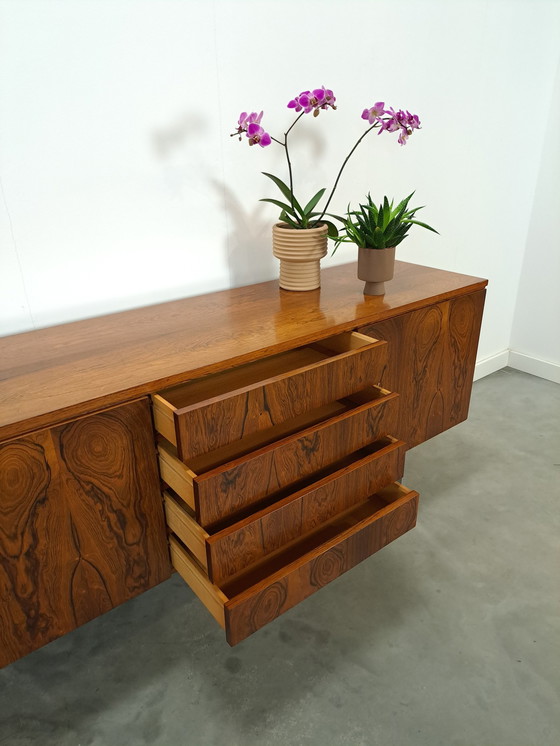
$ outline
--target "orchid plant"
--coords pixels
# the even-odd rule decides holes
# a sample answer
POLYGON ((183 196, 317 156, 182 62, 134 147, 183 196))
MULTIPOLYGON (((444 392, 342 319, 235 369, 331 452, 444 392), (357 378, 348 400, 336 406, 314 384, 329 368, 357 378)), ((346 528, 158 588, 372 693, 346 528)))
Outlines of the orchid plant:
POLYGON ((327 224, 329 237, 337 239, 338 230, 335 224, 325 219, 325 215, 332 217, 344 223, 345 219, 327 212, 345 166, 363 139, 374 129, 379 129, 378 134, 385 132, 399 132, 398 142, 403 146, 414 130, 421 128, 418 116, 403 110, 396 111, 392 108, 385 108, 385 102, 377 102, 371 107, 363 110, 361 118, 367 121, 369 126, 358 139, 341 165, 332 188, 322 209, 316 209, 327 189, 322 187, 304 206, 296 199, 294 191, 294 178, 288 143, 289 136, 298 121, 308 113, 316 117, 323 111, 330 109, 336 110, 336 99, 332 90, 323 87, 302 92, 288 102, 287 107, 294 110, 298 115, 284 134, 283 139, 278 139, 267 132, 262 125, 263 112, 241 113, 235 132, 231 133, 232 137, 237 136, 241 142, 245 134, 250 146, 257 145, 263 148, 275 143, 284 148, 287 163, 289 180, 288 184, 272 174, 263 172, 278 188, 286 201, 263 197, 262 201, 271 203, 280 208, 280 220, 294 229, 303 229, 317 227, 322 224, 327 224))

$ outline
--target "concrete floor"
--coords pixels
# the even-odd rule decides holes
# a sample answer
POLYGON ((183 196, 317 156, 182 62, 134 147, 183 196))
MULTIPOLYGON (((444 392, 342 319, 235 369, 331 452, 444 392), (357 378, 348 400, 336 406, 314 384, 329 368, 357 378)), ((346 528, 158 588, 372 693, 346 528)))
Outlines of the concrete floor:
POLYGON ((559 620, 560 452, 560 386, 507 368, 475 383, 469 421, 409 452, 404 482, 422 494, 418 527, 232 650, 208 613, 178 577, 0 671, 0 745, 5 746, 143 746, 302 746, 558 746, 560 742, 560 626, 559 620))

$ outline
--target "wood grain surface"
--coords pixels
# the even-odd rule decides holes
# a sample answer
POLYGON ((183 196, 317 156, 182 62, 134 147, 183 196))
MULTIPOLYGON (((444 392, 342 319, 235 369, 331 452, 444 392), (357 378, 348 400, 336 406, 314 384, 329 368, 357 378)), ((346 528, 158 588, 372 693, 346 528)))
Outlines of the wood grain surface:
POLYGON ((160 582, 169 576, 170 570, 148 401, 140 400, 0 445, 0 639, 0 666, 5 665, 160 582))
POLYGON ((382 371, 387 363, 387 343, 372 340, 372 344, 318 362, 295 371, 270 378, 264 383, 212 398, 208 402, 176 411, 177 450, 180 458, 187 463, 189 459, 219 448, 256 432, 267 429, 301 414, 350 395, 378 382, 382 371))
POLYGON ((388 284, 385 296, 365 298, 362 293, 362 284, 356 279, 356 263, 323 270, 321 289, 303 293, 280 291, 276 281, 219 292, 12 336, 0 338, 0 440, 15 436, 148 393, 154 393, 166 387, 318 340, 339 332, 378 322, 399 314, 481 289, 487 284, 485 280, 397 261, 394 279, 388 284))
POLYGON ((339 531, 330 539, 244 590, 233 584, 224 586, 222 590, 229 599, 225 606, 226 637, 230 645, 235 645, 295 605, 332 581, 415 526, 418 506, 418 492, 407 491, 379 511, 374 503, 373 513, 365 503, 345 529, 343 521, 339 531))
POLYGON ((198 522, 205 527, 210 527, 223 520, 231 517, 262 499, 303 479, 383 436, 393 434, 397 423, 397 394, 389 393, 379 398, 369 399, 364 395, 364 403, 325 421, 196 477, 194 481, 195 501, 198 522))
POLYGON ((376 449, 363 449, 364 454, 352 454, 352 462, 333 471, 307 487, 274 503, 268 507, 231 526, 209 537, 206 542, 209 578, 220 586, 226 579, 315 529, 389 484, 401 478, 403 473, 405 445, 402 441, 394 441, 376 449))
POLYGON ((405 441, 412 447, 457 424, 467 418, 485 295, 484 290, 411 312, 362 328, 363 332, 387 341, 389 345, 388 365, 382 375, 382 386, 399 392, 399 415, 397 428, 393 434, 405 441))

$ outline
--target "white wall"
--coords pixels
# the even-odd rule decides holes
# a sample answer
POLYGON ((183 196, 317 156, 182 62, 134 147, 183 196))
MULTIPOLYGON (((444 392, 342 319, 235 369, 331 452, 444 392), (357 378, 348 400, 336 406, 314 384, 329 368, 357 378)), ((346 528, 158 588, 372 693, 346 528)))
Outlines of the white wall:
POLYGON ((520 281, 511 339, 510 365, 560 383, 560 140, 558 134, 560 130, 560 68, 559 64, 541 159, 520 281))
MULTIPOLYGON (((509 347, 516 295, 543 146, 558 57, 560 3, 553 0, 409 0, 323 0, 319 2, 119 0, 0 0, 0 330, 3 334, 278 276, 268 237, 277 212, 257 199, 275 194, 259 171, 285 172, 280 150, 253 148, 228 137, 242 109, 263 109, 271 133, 281 133, 292 119, 285 102, 302 89, 323 84, 334 89, 340 108, 306 120, 292 138, 297 180, 305 196, 333 181, 338 165, 364 127, 360 112, 377 100, 418 113, 424 125, 402 149, 388 133, 365 140, 344 175, 334 207, 338 211, 367 193, 400 197, 415 189, 426 220, 440 230, 441 238, 419 229, 399 247, 397 258, 490 278, 479 358, 497 356, 509 347)), ((354 249, 345 246, 323 266, 355 259, 354 249)))

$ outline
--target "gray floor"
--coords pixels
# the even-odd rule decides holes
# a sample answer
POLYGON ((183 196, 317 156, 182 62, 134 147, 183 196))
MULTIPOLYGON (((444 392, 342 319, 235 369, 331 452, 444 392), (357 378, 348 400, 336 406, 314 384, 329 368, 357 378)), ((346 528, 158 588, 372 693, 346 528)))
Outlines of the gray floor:
POLYGON ((234 649, 228 647, 219 628, 178 577, 0 671, 0 745, 5 746, 143 746, 222 746, 345 746, 558 746, 560 742, 559 526, 560 522, 560 386, 507 368, 474 384, 470 420, 408 453, 405 483, 422 493, 418 527, 234 649))

